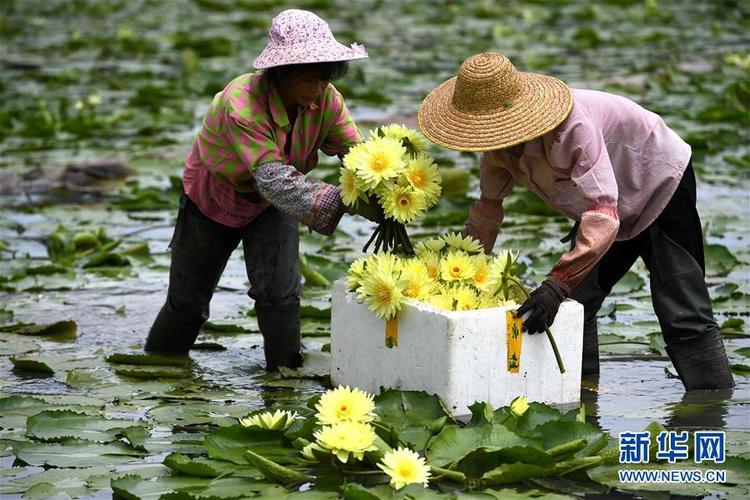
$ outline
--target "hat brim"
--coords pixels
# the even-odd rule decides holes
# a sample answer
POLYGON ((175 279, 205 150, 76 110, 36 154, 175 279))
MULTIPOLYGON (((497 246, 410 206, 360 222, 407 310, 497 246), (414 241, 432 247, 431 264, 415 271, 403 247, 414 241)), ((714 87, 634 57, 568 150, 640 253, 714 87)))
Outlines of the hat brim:
POLYGON ((507 108, 486 110, 486 112, 470 113, 460 111, 451 103, 457 78, 453 77, 437 87, 423 100, 418 112, 418 123, 423 134, 433 142, 448 149, 462 151, 484 151, 506 148, 541 136, 557 127, 570 113, 573 103, 572 92, 566 84, 557 78, 534 73, 520 73, 521 89, 519 95, 507 108))
POLYGON ((304 45, 294 49, 279 46, 267 45, 253 63, 254 69, 263 69, 294 64, 303 64, 344 61, 369 58, 363 47, 357 50, 339 43, 331 44, 317 45, 312 48, 308 45, 304 45))

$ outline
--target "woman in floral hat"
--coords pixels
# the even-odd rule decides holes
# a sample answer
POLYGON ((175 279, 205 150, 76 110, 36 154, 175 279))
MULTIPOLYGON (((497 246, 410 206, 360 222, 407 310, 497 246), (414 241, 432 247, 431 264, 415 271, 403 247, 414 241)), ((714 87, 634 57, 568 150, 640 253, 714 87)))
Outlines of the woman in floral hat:
MULTIPOLYGON (((340 93, 329 83, 346 74, 349 61, 368 57, 363 47, 353 43, 349 48, 337 42, 326 22, 311 12, 293 9, 281 12, 272 21, 267 45, 252 65, 260 71, 239 76, 214 97, 185 164, 183 175, 184 192, 172 241, 172 256, 168 296, 150 331, 145 347, 148 352, 186 353, 194 343, 201 326, 209 317, 209 302, 230 255, 242 240, 250 289, 264 343, 267 370, 274 370, 281 366, 293 367, 301 365, 299 301, 300 285, 298 221, 321 234, 331 235, 345 210, 341 200, 339 188, 305 175, 317 165, 318 149, 329 155, 342 155, 362 139, 340 93)), ((377 220, 380 214, 366 204, 359 204, 358 214, 377 220)))
POLYGON ((492 250, 503 216, 502 203, 516 182, 526 187, 552 207, 576 221, 571 249, 560 258, 545 280, 516 313, 530 313, 523 324, 529 333, 539 332, 552 323, 561 302, 568 296, 585 305, 583 374, 599 374, 596 315, 608 293, 640 256, 650 271, 653 306, 660 323, 667 350, 686 389, 723 389, 735 385, 706 287, 701 225, 696 208, 696 189, 690 148, 660 117, 624 97, 596 91, 572 89, 558 79, 544 75, 519 72, 504 55, 486 52, 467 59, 459 68, 458 76, 441 84, 426 97, 418 113, 420 128, 431 141, 453 150, 483 152, 480 163, 480 198, 471 208, 465 232, 479 239, 488 253, 492 250))

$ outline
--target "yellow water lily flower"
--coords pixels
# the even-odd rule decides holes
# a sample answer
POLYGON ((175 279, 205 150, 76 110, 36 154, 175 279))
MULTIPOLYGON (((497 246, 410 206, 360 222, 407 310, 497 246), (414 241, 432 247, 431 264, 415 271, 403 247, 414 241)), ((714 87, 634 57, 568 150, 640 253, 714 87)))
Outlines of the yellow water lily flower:
POLYGON ((438 279, 440 275, 440 268, 441 262, 439 254, 433 251, 425 251, 419 254, 419 259, 425 264, 429 277, 434 280, 438 279))
POLYGON ((347 385, 344 387, 340 386, 335 389, 326 391, 321 397, 315 407, 317 411, 316 417, 318 422, 322 424, 327 425, 343 422, 357 422, 366 423, 371 421, 375 418, 373 396, 357 388, 350 389, 347 385))
POLYGON ((433 294, 427 300, 428 303, 438 308, 450 311, 454 311, 454 306, 455 300, 451 291, 444 286, 438 286, 433 294))
POLYGON ((364 277, 358 292, 364 303, 368 305, 369 309, 380 318, 385 320, 392 319, 400 309, 403 298, 403 293, 396 280, 392 274, 388 274, 381 271, 376 271, 364 277))
POLYGON ((431 295, 434 288, 434 281, 430 277, 425 263, 417 259, 409 259, 403 266, 401 276, 401 281, 405 282, 405 286, 403 292, 404 296, 416 300, 422 300, 431 295))
POLYGON ((358 170, 358 165, 364 161, 364 157, 366 150, 366 143, 359 143, 349 149, 348 153, 343 157, 342 162, 345 168, 354 172, 358 170))
POLYGON ((416 255, 420 256, 426 252, 438 252, 444 248, 446 244, 442 238, 435 238, 427 240, 421 241, 414 245, 416 255))
POLYGON ((354 206, 357 201, 363 194, 363 186, 360 185, 360 181, 357 178, 355 172, 346 168, 340 168, 340 174, 339 183, 341 190, 341 199, 345 206, 350 207, 354 206))
POLYGON ((239 422, 245 427, 257 427, 270 430, 283 430, 288 428, 299 415, 295 412, 284 410, 277 410, 274 412, 267 411, 240 419, 239 422))
POLYGON ((426 464, 424 459, 415 452, 406 448, 399 447, 397 450, 386 452, 381 462, 377 464, 391 479, 389 484, 396 489, 400 489, 409 484, 421 484, 427 488, 430 475, 430 467, 426 464))
POLYGON ((451 251, 442 260, 440 269, 441 273, 440 275, 442 279, 449 282, 454 281, 471 280, 475 272, 475 267, 470 257, 465 253, 461 251, 451 251))
POLYGON ((423 135, 417 131, 409 128, 402 124, 390 124, 379 128, 370 132, 370 139, 380 137, 379 131, 381 131, 385 137, 392 138, 401 141, 406 139, 414 151, 419 152, 423 152, 427 150, 429 143, 423 135))
POLYGON ((375 189, 382 181, 396 178, 405 170, 405 162, 403 157, 406 153, 405 148, 399 142, 394 139, 388 138, 377 138, 366 142, 364 150, 361 156, 356 162, 357 174, 362 180, 367 189, 375 189))
POLYGON ((514 416, 519 417, 521 416, 528 410, 529 406, 528 402, 524 396, 518 396, 511 402, 510 407, 510 411, 514 416))
POLYGON ((427 201, 425 195, 410 186, 400 186, 396 185, 391 188, 380 190, 380 199, 385 215, 390 218, 402 223, 410 222, 423 213, 427 207, 427 201))
POLYGON ((349 267, 347 275, 347 286, 350 291, 354 291, 360 286, 360 282, 365 272, 367 257, 360 257, 352 262, 349 267))
POLYGON ((367 275, 379 272, 392 275, 396 278, 401 271, 402 265, 400 258, 393 254, 386 252, 381 252, 368 256, 365 265, 367 275))
POLYGON ((518 252, 514 252, 506 250, 490 260, 489 265, 490 269, 489 282, 486 290, 494 292, 504 286, 509 286, 508 277, 512 276, 515 264, 518 257, 518 252))
POLYGON ((441 191, 441 177, 437 167, 432 158, 425 154, 420 154, 415 157, 407 161, 406 169, 404 176, 410 185, 416 190, 424 194, 429 207, 438 201, 441 191))
POLYGON ((500 300, 497 296, 491 293, 485 292, 479 293, 479 300, 476 309, 481 309, 497 307, 500 300))
POLYGON ((442 237, 448 245, 453 248, 471 253, 477 253, 483 250, 481 243, 476 239, 470 236, 464 236, 459 233, 451 232, 442 237))
POLYGON ((479 300, 477 294, 471 287, 463 285, 457 287, 452 290, 452 294, 455 301, 455 310, 458 311, 476 310, 479 300))
POLYGON ((316 456, 315 452, 321 452, 328 453, 328 451, 316 443, 309 443, 303 447, 300 453, 303 457, 311 461, 318 461, 318 456, 316 456))
POLYGON ((332 425, 323 427, 314 433, 314 436, 320 446, 328 450, 335 455, 342 463, 346 463, 351 456, 358 460, 362 460, 365 452, 377 450, 377 448, 374 444, 376 436, 374 429, 369 424, 357 422, 343 422, 332 425))
POLYGON ((479 290, 484 291, 490 291, 490 287, 491 283, 490 278, 490 267, 486 257, 482 254, 471 256, 471 259, 475 269, 474 273, 472 277, 474 286, 479 290))

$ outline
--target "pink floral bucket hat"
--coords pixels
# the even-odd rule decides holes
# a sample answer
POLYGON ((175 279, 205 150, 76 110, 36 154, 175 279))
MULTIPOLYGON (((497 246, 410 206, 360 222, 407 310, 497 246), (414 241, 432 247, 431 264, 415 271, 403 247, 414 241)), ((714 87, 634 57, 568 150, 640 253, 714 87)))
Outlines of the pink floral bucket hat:
POLYGON ((327 22, 312 12, 296 9, 290 9, 283 11, 273 18, 269 32, 269 39, 267 45, 253 63, 254 68, 261 69, 285 65, 341 61, 368 58, 367 52, 364 47, 355 43, 348 47, 336 41, 327 22))

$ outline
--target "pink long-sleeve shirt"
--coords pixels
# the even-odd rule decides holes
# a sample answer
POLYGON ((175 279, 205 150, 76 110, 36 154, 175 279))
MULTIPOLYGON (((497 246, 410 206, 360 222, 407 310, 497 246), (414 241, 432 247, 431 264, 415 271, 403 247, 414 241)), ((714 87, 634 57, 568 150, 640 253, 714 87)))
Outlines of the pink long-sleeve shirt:
POLYGON ((678 185, 691 156, 691 148, 654 113, 647 110, 627 98, 599 91, 573 89, 574 103, 570 115, 554 130, 517 148, 490 151, 483 154, 480 161, 480 198, 471 207, 465 232, 480 240, 487 252, 492 250, 504 215, 502 204, 516 183, 523 185, 552 207, 569 217, 580 222, 574 249, 565 253, 552 269, 548 278, 568 293, 578 284, 603 256, 615 240, 627 240, 637 235, 652 223, 664 209, 678 185))
POLYGON ((304 176, 318 164, 318 149, 331 156, 346 153, 350 147, 361 141, 361 136, 339 92, 330 84, 317 101, 308 107, 300 107, 294 125, 290 122, 280 96, 265 74, 258 72, 240 75, 213 98, 186 162, 182 177, 185 193, 207 217, 226 226, 242 227, 257 217, 271 204, 293 215, 316 231, 329 235, 343 212, 339 188, 304 176), (263 199, 258 195, 271 195, 273 199, 263 199))

